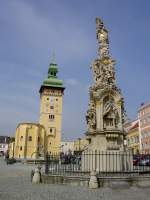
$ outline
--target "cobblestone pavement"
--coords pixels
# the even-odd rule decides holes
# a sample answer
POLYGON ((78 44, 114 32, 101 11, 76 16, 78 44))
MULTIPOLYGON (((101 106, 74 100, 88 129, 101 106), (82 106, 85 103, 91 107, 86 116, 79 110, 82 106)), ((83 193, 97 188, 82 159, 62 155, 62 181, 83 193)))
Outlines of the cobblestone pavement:
POLYGON ((120 189, 100 188, 95 190, 91 190, 87 188, 74 186, 63 185, 41 184, 35 185, 30 182, 30 173, 34 166, 24 165, 20 163, 10 165, 6 165, 2 158, 0 158, 0 200, 150 200, 150 188, 136 188, 136 187, 129 189, 120 189))

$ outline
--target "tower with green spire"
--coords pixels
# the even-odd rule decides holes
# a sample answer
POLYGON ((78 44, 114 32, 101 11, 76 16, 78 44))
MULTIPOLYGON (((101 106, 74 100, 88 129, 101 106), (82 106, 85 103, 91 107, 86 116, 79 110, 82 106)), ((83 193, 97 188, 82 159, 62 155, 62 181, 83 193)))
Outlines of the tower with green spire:
POLYGON ((47 77, 43 82, 40 89, 40 118, 39 123, 45 126, 47 137, 46 148, 49 153, 59 153, 60 149, 61 135, 62 112, 62 105, 64 90, 65 88, 62 80, 58 79, 57 75, 58 71, 58 66, 54 60, 55 59, 53 59, 49 66, 48 72, 48 76, 47 77))
POLYGON ((57 75, 58 71, 58 65, 54 62, 56 61, 54 61, 50 63, 49 66, 48 73, 48 77, 44 80, 42 85, 40 89, 40 94, 44 87, 49 88, 49 87, 52 88, 61 88, 59 89, 63 90, 65 89, 63 85, 63 81, 59 79, 58 79, 57 75))

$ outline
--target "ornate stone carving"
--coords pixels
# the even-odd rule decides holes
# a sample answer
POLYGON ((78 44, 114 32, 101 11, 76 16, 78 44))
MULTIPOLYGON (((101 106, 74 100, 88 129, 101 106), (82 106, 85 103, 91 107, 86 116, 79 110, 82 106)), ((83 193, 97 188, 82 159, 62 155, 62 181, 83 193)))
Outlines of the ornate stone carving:
POLYGON ((90 132, 91 132, 95 130, 96 128, 96 111, 94 102, 91 100, 89 104, 89 108, 87 112, 86 119, 89 133, 90 132))
POLYGON ((93 73, 95 83, 95 87, 105 88, 109 86, 109 87, 113 87, 115 84, 115 72, 114 67, 115 61, 110 57, 109 52, 109 47, 108 32, 103 23, 99 18, 96 18, 96 34, 99 46, 98 51, 98 59, 97 59, 93 62, 91 66, 93 73))
POLYGON ((112 60, 108 60, 107 58, 107 62, 100 60, 95 60, 92 65, 91 68, 92 68, 95 84, 96 87, 99 86, 102 88, 106 88, 108 86, 113 87, 115 84, 115 76, 114 65, 113 67, 114 63, 112 60))

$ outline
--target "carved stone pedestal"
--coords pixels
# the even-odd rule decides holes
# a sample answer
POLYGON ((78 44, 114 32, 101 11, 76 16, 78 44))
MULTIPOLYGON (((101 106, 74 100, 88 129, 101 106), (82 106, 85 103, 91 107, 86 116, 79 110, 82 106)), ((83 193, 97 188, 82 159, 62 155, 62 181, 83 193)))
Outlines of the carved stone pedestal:
POLYGON ((32 183, 39 184, 41 179, 40 172, 41 171, 37 168, 35 168, 35 171, 32 179, 32 183))
POLYGON ((98 181, 96 175, 96 171, 92 171, 90 175, 89 187, 90 189, 94 189, 98 188, 98 181))
POLYGON ((83 152, 82 157, 81 163, 82 163, 81 167, 82 171, 87 172, 91 171, 95 171, 98 173, 112 172, 113 173, 121 173, 125 171, 132 171, 133 167, 133 158, 131 153, 129 152, 110 151, 90 151, 86 150, 88 151, 83 152))

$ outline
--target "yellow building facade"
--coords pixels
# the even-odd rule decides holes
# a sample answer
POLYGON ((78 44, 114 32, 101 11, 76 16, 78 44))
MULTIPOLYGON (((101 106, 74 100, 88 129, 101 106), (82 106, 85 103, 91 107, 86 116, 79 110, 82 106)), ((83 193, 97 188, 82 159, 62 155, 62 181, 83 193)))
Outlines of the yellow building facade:
POLYGON ((35 159, 44 156, 46 147, 46 131, 44 127, 42 125, 34 123, 20 123, 17 128, 16 131, 15 142, 14 157, 18 159, 35 159))
POLYGON ((43 82, 40 88, 40 114, 39 123, 21 123, 17 126, 16 130, 15 139, 15 143, 11 143, 9 146, 9 157, 14 157, 18 159, 29 159, 44 158, 46 153, 59 153, 61 150, 61 134, 62 116, 62 112, 63 94, 64 90, 63 81, 57 78, 58 68, 57 64, 53 61, 49 66, 48 72, 48 76, 43 82))
POLYGON ((9 158, 13 158, 14 156, 15 146, 15 142, 13 141, 14 142, 10 142, 8 147, 9 157, 9 158))
POLYGON ((136 154, 140 152, 140 148, 139 135, 139 122, 140 121, 136 120, 132 122, 131 123, 131 124, 129 128, 128 127, 127 136, 127 146, 130 151, 131 149, 133 153, 136 154))
POLYGON ((48 74, 48 78, 44 80, 39 92, 40 92, 40 118, 39 123, 45 127, 46 131, 47 152, 50 154, 53 153, 59 153, 61 149, 61 137, 62 117, 62 111, 63 97, 63 93, 65 88, 63 86, 63 81, 58 79, 57 77, 58 69, 57 65, 55 62, 51 62, 49 67, 48 74))

